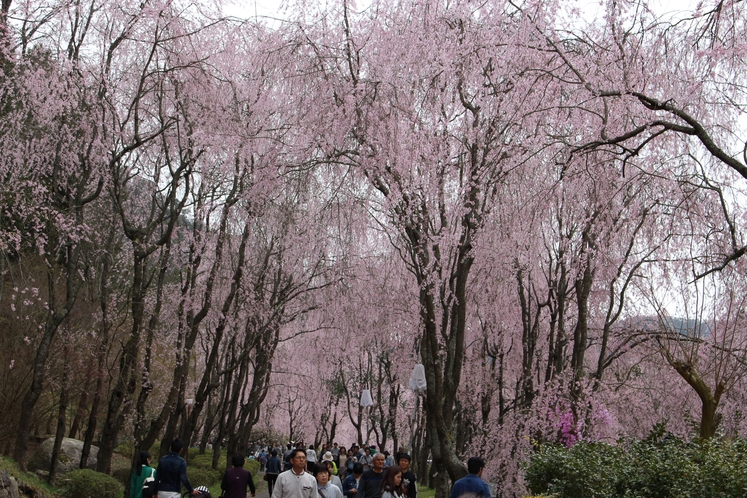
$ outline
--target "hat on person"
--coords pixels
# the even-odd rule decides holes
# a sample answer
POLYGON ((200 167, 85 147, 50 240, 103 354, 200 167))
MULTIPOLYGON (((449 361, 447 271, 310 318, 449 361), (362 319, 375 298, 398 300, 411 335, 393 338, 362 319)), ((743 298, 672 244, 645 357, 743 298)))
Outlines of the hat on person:
POLYGON ((333 461, 333 457, 331 452, 329 451, 323 454, 322 461, 333 461))

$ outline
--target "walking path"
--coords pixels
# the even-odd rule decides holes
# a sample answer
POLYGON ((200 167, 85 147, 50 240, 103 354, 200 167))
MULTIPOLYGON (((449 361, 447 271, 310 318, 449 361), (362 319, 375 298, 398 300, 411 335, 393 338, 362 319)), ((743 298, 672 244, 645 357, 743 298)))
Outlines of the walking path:
POLYGON ((257 489, 256 498, 271 498, 268 492, 267 483, 264 479, 264 472, 258 472, 256 478, 256 487, 257 489))

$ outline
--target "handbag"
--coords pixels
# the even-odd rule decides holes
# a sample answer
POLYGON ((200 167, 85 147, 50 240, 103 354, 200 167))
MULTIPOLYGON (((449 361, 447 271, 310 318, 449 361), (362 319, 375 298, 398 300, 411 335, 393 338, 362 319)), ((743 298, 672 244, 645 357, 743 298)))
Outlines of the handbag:
POLYGON ((156 470, 157 469, 153 468, 150 476, 145 479, 142 490, 142 496, 145 498, 150 498, 158 495, 157 483, 155 479, 156 470))

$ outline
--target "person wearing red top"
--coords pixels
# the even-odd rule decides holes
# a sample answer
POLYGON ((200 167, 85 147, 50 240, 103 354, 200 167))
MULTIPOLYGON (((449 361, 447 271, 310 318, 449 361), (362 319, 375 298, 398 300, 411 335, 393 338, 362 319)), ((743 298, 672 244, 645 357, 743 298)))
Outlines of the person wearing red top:
POLYGON ((225 491, 224 498, 245 498, 247 487, 249 488, 252 497, 256 497, 256 490, 251 473, 243 467, 245 460, 241 455, 233 455, 232 460, 233 468, 227 470, 223 478, 221 485, 221 489, 225 491))

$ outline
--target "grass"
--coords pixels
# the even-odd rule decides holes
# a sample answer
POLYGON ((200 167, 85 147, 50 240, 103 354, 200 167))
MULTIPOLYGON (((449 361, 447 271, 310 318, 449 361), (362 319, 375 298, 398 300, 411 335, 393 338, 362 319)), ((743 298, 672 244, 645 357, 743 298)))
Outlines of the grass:
POLYGON ((435 498, 436 490, 434 489, 423 486, 418 486, 417 493, 418 498, 435 498))
MULTIPOLYGON (((10 458, 4 456, 0 456, 0 470, 4 470, 19 483, 19 487, 26 486, 33 489, 36 496, 45 496, 52 497, 59 496, 60 489, 53 486, 41 479, 37 474, 21 471, 15 461, 10 458)), ((20 494, 25 495, 22 489, 20 494)))

